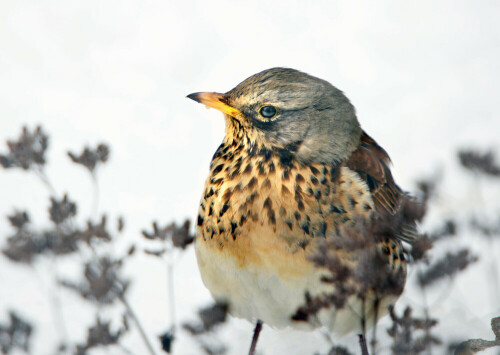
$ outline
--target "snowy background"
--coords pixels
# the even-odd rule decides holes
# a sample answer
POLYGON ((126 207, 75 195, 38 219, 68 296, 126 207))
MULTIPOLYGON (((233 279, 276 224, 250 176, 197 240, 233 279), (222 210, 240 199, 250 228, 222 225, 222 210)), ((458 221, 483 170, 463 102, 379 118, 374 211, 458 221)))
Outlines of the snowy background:
MULTIPOLYGON (((500 63, 499 1, 425 1, 411 2, 383 1, 201 1, 117 0, 57 1, 1 0, 0 11, 0 152, 5 152, 4 140, 17 137, 22 125, 42 125, 51 138, 47 173, 59 193, 67 192, 78 202, 81 222, 92 212, 92 185, 82 168, 74 167, 65 154, 67 150, 79 152, 84 145, 105 142, 111 146, 111 161, 99 171, 100 202, 98 211, 126 217, 125 243, 142 241, 141 231, 155 219, 163 223, 195 216, 211 156, 223 137, 223 116, 184 97, 195 91, 227 91, 253 73, 275 66, 293 67, 327 80, 345 92, 356 107, 362 127, 388 151, 393 161, 395 178, 404 189, 413 190, 415 179, 441 170, 447 172, 444 193, 429 220, 429 224, 453 213, 466 213, 472 208, 483 208, 500 196, 499 188, 483 191, 482 199, 463 176, 453 178, 457 167, 455 152, 460 147, 496 148, 500 152, 498 103, 500 63)), ((33 354, 48 354, 54 351, 55 332, 49 315, 44 264, 31 268, 14 265, 0 255, 0 311, 13 306, 29 318, 38 320, 33 354)), ((445 302, 435 306, 449 335, 455 331, 457 336, 491 338, 489 320, 500 307, 489 295, 487 275, 483 275, 481 263, 467 270, 462 283, 453 284, 445 302)), ((134 277, 130 298, 152 339, 168 327, 166 269, 156 259, 140 254, 127 266, 134 277)), ((34 176, 0 169, 0 241, 12 231, 4 216, 16 208, 28 208, 36 225, 47 223, 48 193, 34 176)), ((196 310, 210 302, 210 295, 201 282, 192 248, 175 266, 177 316, 180 321, 194 319, 196 310)), ((289 348, 305 354, 329 348, 319 332, 278 331, 265 327, 258 347, 266 354, 284 354, 289 348)), ((85 339, 84 326, 95 319, 90 307, 80 302, 73 293, 63 291, 63 312, 74 340, 85 339)), ((250 341, 252 325, 242 320, 233 320, 219 335, 231 344, 230 354, 244 354, 250 341)), ((201 351, 189 336, 181 332, 175 342, 175 354, 196 354, 201 351)), ((143 345, 135 334, 126 343, 137 353, 144 353, 143 345)), ((419 300, 409 292, 402 301, 418 308, 419 300)), ((500 256, 498 244, 484 258, 500 256)), ((481 241, 473 240, 469 245, 481 253, 481 241)), ((346 344, 357 340, 344 338, 346 344)))

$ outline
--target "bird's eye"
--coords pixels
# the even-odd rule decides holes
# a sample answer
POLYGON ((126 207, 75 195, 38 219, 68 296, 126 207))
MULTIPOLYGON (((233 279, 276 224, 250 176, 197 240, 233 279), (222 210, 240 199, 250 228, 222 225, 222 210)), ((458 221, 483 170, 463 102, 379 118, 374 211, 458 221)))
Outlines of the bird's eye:
POLYGON ((277 111, 276 107, 268 105, 260 108, 259 112, 261 116, 267 119, 270 119, 277 115, 277 111))

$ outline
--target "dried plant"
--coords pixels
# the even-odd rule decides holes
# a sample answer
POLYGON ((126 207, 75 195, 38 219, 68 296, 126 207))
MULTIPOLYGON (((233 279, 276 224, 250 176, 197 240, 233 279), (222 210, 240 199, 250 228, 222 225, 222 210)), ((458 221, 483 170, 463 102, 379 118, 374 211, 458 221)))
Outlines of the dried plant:
POLYGON ((110 328, 110 321, 102 321, 100 317, 97 317, 94 325, 92 325, 88 328, 88 332, 86 342, 83 344, 78 344, 76 347, 75 355, 86 355, 89 350, 97 347, 120 346, 119 342, 123 335, 129 330, 126 316, 122 316, 123 322, 121 327, 117 330, 113 332, 110 328))
POLYGON ((79 293, 83 298, 102 305, 111 304, 121 297, 124 296, 128 288, 130 281, 120 276, 121 270, 123 263, 121 260, 113 260, 108 256, 102 256, 85 264, 84 275, 84 279, 77 283, 66 280, 61 280, 60 284, 79 293))
POLYGON ((484 174, 488 176, 496 177, 500 177, 500 165, 496 162, 495 155, 492 151, 481 152, 476 150, 470 149, 459 151, 458 156, 460 162, 463 167, 474 172, 484 174))
MULTIPOLYGON (((122 341, 129 331, 129 320, 135 324, 150 354, 155 353, 136 313, 126 298, 132 281, 123 267, 136 252, 135 245, 130 246, 125 256, 119 257, 115 254, 103 251, 100 246, 112 244, 124 230, 125 220, 118 217, 116 224, 110 223, 106 214, 97 214, 98 190, 96 172, 110 158, 110 147, 105 144, 85 148, 79 153, 67 152, 74 164, 83 165, 94 183, 94 212, 84 225, 77 223, 78 203, 70 198, 69 194, 58 194, 45 173, 49 137, 40 126, 32 130, 24 127, 18 138, 7 142, 7 152, 0 155, 0 165, 6 169, 17 168, 37 175, 49 190, 47 222, 42 229, 32 223, 29 212, 22 209, 15 210, 7 217, 13 231, 2 241, 1 251, 8 261, 33 265, 40 261, 47 261, 55 264, 59 257, 72 254, 72 260, 82 264, 82 277, 79 281, 58 278, 56 267, 53 277, 58 280, 58 284, 74 291, 82 298, 96 305, 96 321, 88 327, 87 339, 81 343, 72 343, 60 333, 60 353, 88 354, 101 347, 114 347, 127 354, 132 353, 123 347, 122 341), (104 320, 97 315, 99 307, 105 307, 112 304, 121 304, 125 313, 116 329, 112 324, 118 324, 112 319, 104 320)), ((341 229, 336 237, 326 239, 317 253, 311 256, 313 262, 330 270, 330 275, 322 280, 335 286, 335 292, 317 297, 305 295, 304 305, 298 309, 293 318, 297 321, 312 321, 321 308, 334 306, 338 308, 345 307, 348 297, 361 297, 368 293, 375 295, 375 301, 386 294, 401 294, 404 283, 401 275, 380 273, 387 266, 377 249, 377 243, 387 238, 395 238, 395 231, 407 224, 422 220, 428 207, 438 199, 441 175, 436 173, 433 178, 420 180, 417 185, 419 202, 409 198, 405 199, 398 216, 381 216, 364 224, 341 229), (361 257, 354 266, 335 257, 333 251, 339 248, 354 251, 361 257)), ((469 230, 493 243, 500 234, 500 221, 485 222, 480 214, 463 221, 448 219, 432 231, 417 238, 411 246, 406 246, 405 257, 418 266, 416 278, 424 300, 427 287, 436 287, 445 280, 455 277, 479 259, 465 246, 454 246, 453 251, 449 250, 449 242, 467 226, 469 230), (448 252, 438 258, 430 251, 448 248, 448 252)), ((161 225, 155 221, 150 229, 141 233, 149 245, 144 251, 166 262, 170 315, 166 322, 172 324, 158 338, 164 351, 172 354, 174 340, 179 336, 176 331, 173 268, 176 261, 193 242, 194 237, 189 219, 180 224, 172 223, 161 225)), ((391 309, 392 324, 388 332, 392 354, 431 354, 435 346, 441 343, 441 336, 434 334, 437 321, 428 306, 423 302, 421 318, 416 318, 409 306, 400 317, 391 309)), ((183 328, 197 341, 204 354, 224 354, 229 347, 218 339, 215 334, 227 319, 227 305, 216 304, 198 311, 198 321, 184 323, 183 328)), ((0 349, 7 354, 17 349, 28 352, 34 327, 11 311, 9 324, 0 324, 0 349)), ((462 168, 479 176, 500 177, 500 168, 493 151, 461 150, 458 156, 462 168)), ((454 346, 455 353, 459 355, 470 354, 499 344, 500 318, 494 318, 491 323, 496 340, 472 339, 454 346)), ((328 355, 347 355, 352 353, 346 348, 336 344, 329 349, 328 355)), ((374 331, 371 342, 373 355, 377 339, 374 331)), ((55 314, 54 323, 64 323, 61 315, 55 314)), ((64 324, 56 325, 59 333, 64 332, 64 324)), ((57 287, 53 287, 53 298, 57 299, 57 287)), ((366 344, 362 349, 363 354, 369 353, 366 344)))
POLYGON ((491 341, 480 339, 470 339, 455 346, 452 346, 450 350, 453 350, 455 355, 471 355, 489 348, 496 347, 500 347, 500 317, 496 317, 491 320, 491 328, 495 336, 495 339, 491 341))
POLYGON ((32 133, 27 127, 23 127, 22 132, 17 141, 9 140, 7 142, 9 153, 5 155, 0 155, 0 164, 5 168, 20 168, 26 170, 34 168, 38 169, 46 164, 45 153, 48 147, 48 137, 39 125, 32 133))
POLYGON ((225 322, 227 318, 228 305, 224 303, 218 303, 216 302, 210 306, 203 308, 198 311, 198 316, 199 320, 195 322, 184 323, 182 327, 194 336, 206 355, 222 355, 227 351, 227 347, 218 341, 216 339, 212 334, 217 328, 219 326, 225 322))
POLYGON ((108 145, 101 143, 94 149, 87 147, 78 155, 68 151, 68 155, 74 163, 81 165, 88 169, 91 174, 94 174, 96 168, 100 163, 104 163, 108 160, 110 151, 108 145))
POLYGON ((388 334, 393 340, 393 344, 391 348, 393 355, 413 355, 420 354, 429 349, 434 344, 441 344, 441 340, 430 333, 431 328, 437 324, 437 320, 431 319, 423 319, 412 317, 412 308, 407 307, 400 318, 395 313, 393 307, 389 307, 389 313, 393 324, 388 330, 388 334))
POLYGON ((9 311, 9 323, 5 324, 0 323, 0 349, 3 354, 9 354, 17 348, 26 352, 30 352, 31 337, 33 330, 33 326, 27 321, 23 319, 14 311, 9 311))
POLYGON ((464 269, 472 263, 476 262, 478 260, 477 256, 470 255, 470 250, 466 249, 462 249, 456 252, 449 252, 442 258, 437 261, 426 270, 419 274, 419 282, 422 287, 428 286, 445 277, 452 277, 464 269))

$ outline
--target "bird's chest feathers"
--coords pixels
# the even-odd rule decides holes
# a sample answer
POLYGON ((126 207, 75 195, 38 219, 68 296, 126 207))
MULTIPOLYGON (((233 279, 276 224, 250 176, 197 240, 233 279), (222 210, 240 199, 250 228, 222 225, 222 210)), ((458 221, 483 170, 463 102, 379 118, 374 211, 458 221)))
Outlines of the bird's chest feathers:
MULTIPOLYGON (((265 264, 278 263, 281 256, 288 258, 299 259, 306 263, 306 251, 314 249, 314 240, 331 234, 339 224, 348 223, 354 220, 354 215, 369 215, 373 208, 373 202, 366 185, 353 171, 341 166, 329 166, 324 164, 302 165, 297 162, 285 151, 273 151, 258 149, 247 150, 242 147, 222 146, 215 154, 200 205, 197 227, 197 248, 212 249, 235 259, 242 265, 255 262, 265 264)), ((290 264, 291 259, 285 265, 290 264)))

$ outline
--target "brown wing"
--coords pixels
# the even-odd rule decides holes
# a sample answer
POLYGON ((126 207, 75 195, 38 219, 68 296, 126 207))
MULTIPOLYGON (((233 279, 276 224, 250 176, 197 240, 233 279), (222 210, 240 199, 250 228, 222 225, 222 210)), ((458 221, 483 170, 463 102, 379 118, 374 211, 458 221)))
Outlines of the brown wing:
MULTIPOLYGON (((395 183, 389 168, 390 159, 387 153, 369 136, 363 131, 359 148, 354 152, 346 163, 347 167, 357 172, 360 176, 367 184, 371 193, 377 212, 384 214, 388 213, 393 216, 397 215, 404 200, 410 198, 395 183)), ((417 237, 415 222, 402 224, 397 234, 399 239, 411 242, 417 237)))

